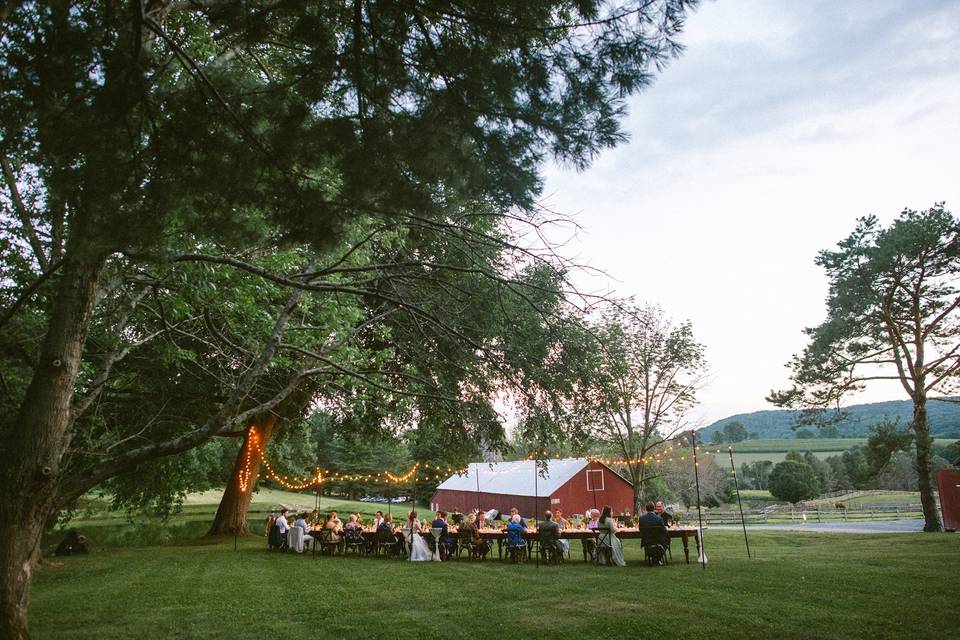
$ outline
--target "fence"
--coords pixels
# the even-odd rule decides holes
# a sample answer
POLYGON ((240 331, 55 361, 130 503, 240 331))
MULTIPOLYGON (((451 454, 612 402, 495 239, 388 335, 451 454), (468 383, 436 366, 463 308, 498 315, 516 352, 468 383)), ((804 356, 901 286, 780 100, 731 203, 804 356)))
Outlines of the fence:
MULTIPOLYGON (((921 504, 900 504, 898 505, 849 505, 846 509, 818 506, 790 508, 790 506, 774 505, 760 509, 754 508, 744 510, 743 521, 747 524, 775 524, 802 522, 850 522, 876 520, 916 519, 923 517, 921 504)), ((703 524, 741 524, 741 519, 739 510, 703 509, 703 524)), ((679 519, 685 522, 696 522, 698 517, 697 510, 678 511, 679 519)))

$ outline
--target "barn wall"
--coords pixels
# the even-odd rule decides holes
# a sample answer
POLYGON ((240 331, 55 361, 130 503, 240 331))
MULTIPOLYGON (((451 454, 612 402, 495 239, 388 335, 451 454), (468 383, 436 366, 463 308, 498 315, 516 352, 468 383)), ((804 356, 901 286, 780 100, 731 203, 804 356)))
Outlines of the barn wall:
MULTIPOLYGON (((524 517, 535 517, 540 518, 546 509, 561 508, 566 516, 584 513, 586 509, 596 506, 601 509, 608 504, 612 507, 614 516, 622 511, 633 511, 633 489, 631 484, 602 464, 593 462, 582 470, 548 497, 540 497, 535 501, 533 496, 521 496, 505 494, 479 493, 479 506, 485 511, 495 508, 504 513, 508 512, 511 507, 516 507, 524 517), (604 490, 595 492, 587 491, 586 472, 588 470, 602 470, 604 479, 604 490)), ((444 511, 458 510, 464 513, 474 510, 478 505, 478 492, 440 489, 436 492, 431 500, 431 504, 444 511)))
MULTIPOLYGON (((505 514, 509 512, 510 508, 516 507, 525 518, 531 518, 549 508, 550 500, 547 496, 540 497, 535 500, 533 496, 520 496, 504 494, 495 494, 480 492, 479 497, 479 503, 482 510, 496 509, 505 514)), ((464 513, 477 509, 478 501, 478 492, 442 489, 437 491, 431 499, 431 503, 439 509, 450 512, 456 509, 464 513)))
POLYGON ((606 505, 610 505, 615 516, 622 511, 633 511, 633 488, 631 484, 605 466, 597 462, 593 462, 585 468, 558 489, 551 497, 551 508, 561 508, 566 516, 585 513, 586 509, 595 508, 601 509, 606 505), (599 470, 603 472, 604 484, 604 490, 595 492, 587 491, 586 470, 599 470))
POLYGON ((936 471, 936 477, 938 482, 940 502, 942 512, 944 528, 948 530, 960 530, 960 471, 944 469, 936 471))

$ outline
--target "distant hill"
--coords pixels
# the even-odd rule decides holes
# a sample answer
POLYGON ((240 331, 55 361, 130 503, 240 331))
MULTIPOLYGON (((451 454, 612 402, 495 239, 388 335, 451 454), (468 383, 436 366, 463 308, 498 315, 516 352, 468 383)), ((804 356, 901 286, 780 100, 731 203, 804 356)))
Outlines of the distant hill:
MULTIPOLYGON (((699 435, 709 443, 714 432, 723 430, 724 424, 738 420, 744 424, 748 432, 757 434, 756 438, 765 439, 788 438, 795 437, 794 427, 799 412, 790 410, 767 410, 730 416, 717 421, 699 430, 699 435)), ((852 405, 846 408, 847 418, 837 424, 840 437, 866 437, 869 433, 869 428, 885 419, 899 420, 899 424, 905 427, 912 419, 912 402, 905 400, 852 405)), ((960 404, 928 400, 927 407, 932 436, 942 438, 960 438, 960 404)), ((809 427, 815 431, 816 427, 809 427)))

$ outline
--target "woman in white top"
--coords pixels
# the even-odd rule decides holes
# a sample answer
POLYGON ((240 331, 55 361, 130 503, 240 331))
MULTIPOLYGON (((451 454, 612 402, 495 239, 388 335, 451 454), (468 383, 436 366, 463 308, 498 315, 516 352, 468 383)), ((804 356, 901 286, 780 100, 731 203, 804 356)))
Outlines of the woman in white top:
POLYGON ((409 515, 404 528, 404 534, 408 536, 410 541, 411 547, 409 557, 410 561, 430 561, 434 558, 427 542, 420 533, 421 528, 416 511, 412 511, 409 515))

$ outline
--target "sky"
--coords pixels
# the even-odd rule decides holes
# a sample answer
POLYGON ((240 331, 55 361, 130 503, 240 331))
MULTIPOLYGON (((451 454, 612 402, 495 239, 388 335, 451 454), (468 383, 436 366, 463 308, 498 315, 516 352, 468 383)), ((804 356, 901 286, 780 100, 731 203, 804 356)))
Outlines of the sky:
MULTIPOLYGON (((802 329, 824 319, 827 279, 813 261, 818 251, 830 248, 852 231, 857 218, 872 213, 887 223, 905 208, 923 210, 940 201, 960 214, 960 2, 722 0, 704 3, 689 19, 682 40, 687 50, 663 72, 652 87, 632 98, 625 126, 631 142, 601 154, 585 172, 552 165, 546 171, 543 205, 573 216, 581 229, 562 252, 605 272, 609 278, 582 275, 580 287, 593 290, 611 288, 618 294, 661 305, 674 320, 691 320, 697 338, 706 346, 711 380, 701 392, 697 418, 704 424, 736 413, 775 408, 764 401, 771 389, 788 386, 787 361, 806 344, 802 329)), ((863 402, 904 398, 902 388, 888 384, 869 388, 853 400, 863 402)))

